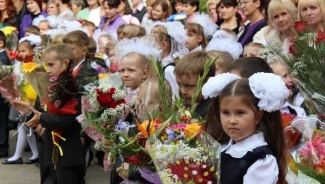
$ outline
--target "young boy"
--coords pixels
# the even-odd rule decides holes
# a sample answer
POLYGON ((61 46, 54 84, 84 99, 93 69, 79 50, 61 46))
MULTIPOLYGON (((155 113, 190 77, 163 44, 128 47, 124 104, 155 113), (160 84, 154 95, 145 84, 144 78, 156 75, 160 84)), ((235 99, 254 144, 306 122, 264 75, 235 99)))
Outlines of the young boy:
POLYGON ((208 54, 211 58, 214 58, 218 56, 218 58, 215 63, 215 75, 225 73, 228 71, 229 67, 233 62, 234 60, 232 56, 227 52, 220 51, 216 51, 212 50, 213 51, 209 51, 208 54))
MULTIPOLYGON (((9 107, 7 103, 6 104, 4 99, 0 94, 0 158, 7 157, 8 155, 9 144, 8 143, 9 129, 8 125, 9 107)), ((5 34, 1 31, 0 32, 0 61, 5 65, 11 65, 11 63, 8 56, 7 55, 5 50, 6 40, 5 34)))
MULTIPOLYGON (((185 101, 185 106, 191 106, 191 100, 197 89, 197 83, 199 76, 202 76, 204 72, 204 67, 206 62, 211 61, 212 57, 209 57, 208 53, 204 51, 196 51, 188 54, 178 61, 175 67, 175 71, 176 81, 179 86, 180 91, 180 95, 185 101)), ((196 114, 205 119, 212 99, 208 99, 204 100, 202 94, 197 98, 197 103, 196 114)), ((204 83, 211 77, 215 75, 215 66, 216 65, 212 64, 209 69, 208 77, 204 79, 204 83)))
POLYGON ((241 77, 242 78, 248 78, 254 74, 258 72, 271 73, 273 73, 273 71, 269 64, 261 58, 257 57, 249 57, 245 58, 241 58, 234 61, 229 67, 229 68, 228 72, 232 73, 241 77))
POLYGON ((28 36, 34 34, 35 35, 39 35, 40 33, 40 29, 36 26, 30 26, 28 27, 27 27, 25 32, 25 36, 28 36))

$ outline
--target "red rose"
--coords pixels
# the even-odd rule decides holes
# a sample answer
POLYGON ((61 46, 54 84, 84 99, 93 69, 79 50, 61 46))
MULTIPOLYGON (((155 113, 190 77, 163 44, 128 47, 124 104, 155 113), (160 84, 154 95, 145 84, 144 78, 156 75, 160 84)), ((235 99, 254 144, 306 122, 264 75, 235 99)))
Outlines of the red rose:
POLYGON ((318 31, 317 34, 317 38, 316 43, 318 43, 325 42, 325 32, 321 31, 318 31))
POLYGON ((110 88, 109 92, 111 95, 115 94, 116 90, 115 88, 110 88))
POLYGON ((109 72, 114 73, 118 71, 119 67, 120 66, 116 64, 112 64, 109 68, 109 72))
POLYGON ((109 108, 110 104, 110 103, 113 99, 111 95, 107 93, 98 93, 97 91, 97 100, 101 106, 109 108))
POLYGON ((293 55, 296 55, 298 53, 294 45, 295 44, 291 44, 289 47, 289 53, 293 55))
POLYGON ((301 32, 305 31, 306 29, 306 22, 304 21, 296 21, 295 24, 295 28, 298 33, 301 32))

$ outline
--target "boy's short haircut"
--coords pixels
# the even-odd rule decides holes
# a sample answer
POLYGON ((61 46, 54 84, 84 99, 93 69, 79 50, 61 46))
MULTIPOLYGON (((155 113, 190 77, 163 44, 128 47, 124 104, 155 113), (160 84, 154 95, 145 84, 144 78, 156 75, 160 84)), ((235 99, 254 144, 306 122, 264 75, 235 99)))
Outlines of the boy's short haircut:
POLYGON ((96 26, 93 22, 89 21, 84 21, 82 24, 83 27, 91 27, 93 32, 94 31, 96 30, 96 26))
POLYGON ((3 43, 3 48, 0 48, 1 49, 5 48, 6 44, 6 37, 4 33, 2 32, 4 31, 0 31, 0 41, 4 42, 3 43))
POLYGON ((261 49, 266 47, 263 45, 264 44, 253 42, 251 42, 247 44, 243 47, 254 47, 261 48, 261 49))
POLYGON ((68 45, 61 43, 57 43, 59 44, 53 44, 44 50, 43 55, 42 53, 42 58, 46 58, 49 54, 53 54, 53 53, 55 54, 50 56, 52 56, 56 59, 63 62, 66 58, 67 59, 71 62, 69 63, 72 64, 74 59, 74 55, 71 49, 68 45))
POLYGON ((231 72, 236 72, 240 73, 241 77, 244 78, 248 78, 254 74, 258 72, 270 73, 274 73, 272 69, 266 61, 259 57, 247 57, 245 58, 240 58, 234 61, 230 66, 228 71, 231 72))
POLYGON ((217 56, 218 56, 218 60, 217 58, 216 62, 224 71, 228 71, 229 67, 233 62, 234 60, 230 53, 221 51, 217 51, 211 50, 213 51, 209 51, 208 54, 212 59, 216 57, 217 56))
POLYGON ((181 0, 182 4, 188 4, 194 7, 195 5, 196 7, 195 13, 196 12, 198 12, 200 8, 200 1, 198 0, 181 0))
POLYGON ((145 30, 142 26, 137 25, 133 24, 127 24, 125 25, 124 26, 122 31, 123 35, 123 38, 127 38, 130 39, 135 37, 139 37, 140 38, 146 35, 145 30))
POLYGON ((58 34, 57 36, 56 34, 52 40, 52 44, 54 44, 63 43, 63 39, 65 35, 63 34, 58 34))
POLYGON ((78 45, 84 47, 88 47, 89 45, 89 36, 85 33, 83 31, 77 30, 75 31, 69 32, 69 33, 65 35, 63 39, 63 43, 69 44, 73 44, 78 45))
MULTIPOLYGON (((179 60, 176 65, 174 71, 176 76, 179 75, 197 75, 202 76, 204 72, 204 67, 206 62, 210 62, 212 60, 211 58, 206 51, 195 51, 189 53, 179 60)), ((215 75, 215 66, 216 65, 212 64, 209 69, 208 77, 211 77, 215 75)))
POLYGON ((40 33, 40 31, 38 27, 36 26, 35 26, 31 25, 33 26, 28 26, 25 31, 26 32, 28 32, 32 34, 39 35, 40 33))

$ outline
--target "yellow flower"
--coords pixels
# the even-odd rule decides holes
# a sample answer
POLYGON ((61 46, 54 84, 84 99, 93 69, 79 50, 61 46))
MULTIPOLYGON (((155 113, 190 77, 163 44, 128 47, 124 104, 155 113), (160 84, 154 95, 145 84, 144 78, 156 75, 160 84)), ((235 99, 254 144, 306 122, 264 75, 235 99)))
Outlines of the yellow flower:
POLYGON ((193 123, 189 124, 185 127, 184 132, 186 136, 186 137, 191 138, 195 136, 202 130, 202 126, 200 124, 196 123, 193 123))
POLYGON ((45 63, 43 63, 43 67, 45 71, 47 71, 47 67, 45 63))
POLYGON ((24 96, 22 96, 22 101, 27 102, 28 102, 33 105, 34 104, 37 97, 37 94, 33 87, 32 87, 30 83, 26 82, 23 87, 23 89, 22 89, 24 93, 23 92, 24 96))
POLYGON ((33 62, 26 62, 28 63, 23 63, 22 66, 22 71, 25 73, 30 73, 37 68, 37 64, 33 62))
POLYGON ((100 73, 99 75, 98 73, 99 79, 101 79, 107 76, 105 73, 100 73))
POLYGON ((15 31, 16 31, 16 28, 11 26, 6 26, 8 27, 5 27, 1 29, 2 31, 5 35, 6 36, 10 35, 11 34, 15 31))

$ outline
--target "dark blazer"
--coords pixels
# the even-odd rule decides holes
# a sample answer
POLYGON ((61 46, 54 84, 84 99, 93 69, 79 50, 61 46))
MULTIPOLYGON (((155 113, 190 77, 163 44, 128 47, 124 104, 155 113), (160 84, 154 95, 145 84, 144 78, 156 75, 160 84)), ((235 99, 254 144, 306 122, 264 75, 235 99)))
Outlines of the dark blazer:
MULTIPOLYGON (((5 50, 4 49, 1 53, 0 51, 0 61, 3 63, 1 64, 7 65, 11 65, 11 62, 5 50)), ((6 110, 10 109, 9 108, 8 104, 5 104, 5 100, 0 94, 0 110, 8 109, 6 110)))
POLYGON ((80 65, 81 69, 79 71, 76 75, 75 78, 78 83, 78 90, 76 90, 80 93, 85 92, 84 86, 97 80, 98 80, 98 75, 97 70, 93 68, 88 60, 86 60, 80 65))
POLYGON ((137 10, 135 14, 131 14, 138 19, 141 24, 143 16, 146 14, 146 7, 144 6, 141 11, 139 11, 137 10))
POLYGON ((53 143, 51 133, 54 130, 64 130, 62 135, 67 141, 60 140, 59 143, 63 151, 63 156, 58 155, 58 160, 57 167, 69 167, 78 165, 85 164, 85 161, 83 153, 83 147, 81 141, 80 133, 81 131, 81 127, 80 123, 76 119, 76 117, 81 114, 81 103, 80 98, 77 98, 78 104, 76 107, 77 113, 75 114, 51 114, 44 112, 41 114, 40 119, 41 125, 46 128, 44 133, 42 137, 45 142, 45 150, 44 161, 46 165, 51 163, 52 159, 53 143))

